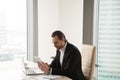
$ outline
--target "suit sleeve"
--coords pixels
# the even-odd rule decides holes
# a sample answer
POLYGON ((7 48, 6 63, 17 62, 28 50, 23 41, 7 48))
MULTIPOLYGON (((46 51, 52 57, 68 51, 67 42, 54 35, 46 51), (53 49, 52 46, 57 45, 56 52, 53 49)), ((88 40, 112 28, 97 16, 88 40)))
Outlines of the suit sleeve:
POLYGON ((56 55, 52 62, 51 61, 50 67, 52 68, 56 68, 56 64, 57 58, 58 53, 56 53, 56 55))

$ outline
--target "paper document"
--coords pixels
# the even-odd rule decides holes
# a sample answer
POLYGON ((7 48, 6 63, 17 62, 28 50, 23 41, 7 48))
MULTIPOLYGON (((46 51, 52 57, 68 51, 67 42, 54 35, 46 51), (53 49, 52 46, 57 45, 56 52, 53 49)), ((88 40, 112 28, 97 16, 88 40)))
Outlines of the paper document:
POLYGON ((47 75, 43 76, 43 78, 50 79, 58 79, 62 78, 62 76, 56 75, 47 75))
POLYGON ((44 74, 44 72, 39 69, 35 68, 37 69, 32 68, 30 69, 26 69, 26 74, 29 75, 37 75, 44 74))
POLYGON ((34 62, 38 63, 39 61, 39 63, 44 62, 39 58, 41 57, 35 56, 33 58, 34 62))

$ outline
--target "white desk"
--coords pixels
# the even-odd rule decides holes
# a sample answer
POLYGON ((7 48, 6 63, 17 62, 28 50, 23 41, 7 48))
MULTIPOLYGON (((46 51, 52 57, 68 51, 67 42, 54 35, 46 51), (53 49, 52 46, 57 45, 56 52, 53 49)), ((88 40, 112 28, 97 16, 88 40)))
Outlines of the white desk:
MULTIPOLYGON (((26 78, 29 80, 29 79, 34 79, 34 80, 51 80, 51 79, 46 79, 46 78, 44 78, 44 75, 36 75, 36 76, 34 75, 34 76, 30 76, 26 78)), ((54 80, 72 80, 64 76, 62 78, 54 79, 54 80)), ((53 79, 52 80, 53 80, 53 79)))
MULTIPOLYGON (((19 62, 15 61, 10 61, 12 62, 8 61, 10 62, 0 62, 0 80, 51 80, 49 79, 42 78, 46 75, 37 75, 27 76, 23 71, 20 66, 19 62)), ((72 80, 64 76, 63 77, 59 79, 54 79, 57 80, 72 80)))

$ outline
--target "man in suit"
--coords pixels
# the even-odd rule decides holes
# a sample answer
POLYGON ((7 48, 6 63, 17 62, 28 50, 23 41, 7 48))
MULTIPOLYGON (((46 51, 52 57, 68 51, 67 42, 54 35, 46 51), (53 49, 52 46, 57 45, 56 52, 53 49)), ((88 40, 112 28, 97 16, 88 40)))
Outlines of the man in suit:
POLYGON ((38 63, 38 67, 47 74, 60 75, 66 76, 72 79, 73 80, 85 80, 84 77, 82 70, 81 57, 80 50, 79 52, 78 48, 71 44, 67 41, 65 36, 64 33, 58 30, 56 31, 54 31, 51 36, 52 37, 52 41, 57 50, 56 51, 56 55, 54 59, 49 66, 47 63, 41 62, 43 63, 38 63))

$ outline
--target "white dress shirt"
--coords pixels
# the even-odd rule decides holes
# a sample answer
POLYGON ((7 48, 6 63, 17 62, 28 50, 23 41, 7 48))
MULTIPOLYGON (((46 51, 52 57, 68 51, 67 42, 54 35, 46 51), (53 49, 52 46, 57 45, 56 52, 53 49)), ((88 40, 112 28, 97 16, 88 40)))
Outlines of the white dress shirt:
POLYGON ((63 59, 66 47, 67 43, 67 41, 65 45, 65 46, 59 50, 60 52, 60 63, 62 67, 62 65, 63 59))

